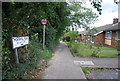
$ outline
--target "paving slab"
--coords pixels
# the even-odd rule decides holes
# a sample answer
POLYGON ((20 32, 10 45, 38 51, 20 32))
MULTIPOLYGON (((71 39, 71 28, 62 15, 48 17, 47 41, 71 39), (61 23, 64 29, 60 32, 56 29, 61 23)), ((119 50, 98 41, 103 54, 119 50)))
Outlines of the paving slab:
POLYGON ((45 69, 46 70, 42 72, 41 76, 40 76, 36 79, 86 79, 86 78, 80 66, 76 66, 73 62, 73 57, 69 49, 65 43, 61 42, 60 44, 54 53, 54 55, 52 59, 50 60, 48 64, 49 64, 49 67, 45 69))
POLYGON ((79 64, 84 66, 85 65, 93 65, 95 64, 91 61, 74 61, 75 64, 79 64))
MULTIPOLYGON (((89 57, 85 58, 87 57, 83 58, 85 57, 74 57, 74 61, 91 61, 95 64, 93 65, 87 65, 89 67, 99 67, 112 68, 119 68, 120 66, 117 65, 119 65, 118 61, 120 58, 101 58, 89 57)), ((80 64, 80 66, 85 66, 86 68, 86 65, 84 65, 80 64)))
POLYGON ((89 74, 90 79, 118 79, 118 71, 120 72, 119 70, 108 70, 104 71, 99 70, 97 71, 90 71, 89 74))

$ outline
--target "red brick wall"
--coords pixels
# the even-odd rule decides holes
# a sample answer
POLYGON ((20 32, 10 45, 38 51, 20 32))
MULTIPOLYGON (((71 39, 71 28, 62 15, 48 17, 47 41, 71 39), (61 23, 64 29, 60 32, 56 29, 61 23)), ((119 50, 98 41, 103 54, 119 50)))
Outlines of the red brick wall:
POLYGON ((120 40, 116 40, 115 37, 115 31, 112 31, 112 34, 111 45, 109 45, 105 44, 105 32, 100 34, 95 37, 95 41, 96 45, 98 42, 102 42, 104 46, 106 46, 116 48, 118 43, 119 41, 120 43, 120 40))
POLYGON ((115 32, 112 32, 112 36, 111 43, 111 47, 116 47, 116 42, 118 41, 115 41, 115 32))
POLYGON ((81 35, 80 35, 76 37, 77 41, 81 41, 81 35))
POLYGON ((104 46, 105 40, 105 33, 104 32, 97 35, 94 37, 94 41, 95 45, 99 45, 97 44, 102 43, 104 46))
POLYGON ((81 42, 84 43, 91 43, 91 35, 89 38, 88 35, 82 35, 81 38, 81 42))
POLYGON ((112 37, 111 41, 112 39, 111 43, 111 47, 116 48, 118 44, 119 41, 120 43, 120 40, 116 40, 115 37, 115 33, 117 32, 113 31, 112 33, 112 37))
POLYGON ((82 35, 82 40, 81 38, 82 42, 81 40, 82 43, 86 43, 86 35, 82 35))
MULTIPOLYGON (((111 45, 109 45, 105 44, 105 32, 99 34, 95 36, 94 37, 94 41, 95 45, 99 45, 97 44, 101 43, 105 46, 116 48, 118 42, 120 42, 120 40, 116 40, 115 37, 115 31, 113 31, 112 34, 111 45)), ((87 35, 84 35, 79 38, 81 38, 81 42, 86 43, 91 43, 91 39, 86 41, 87 37, 87 35)))
POLYGON ((80 35, 75 38, 79 39, 81 38, 81 37, 80 35))

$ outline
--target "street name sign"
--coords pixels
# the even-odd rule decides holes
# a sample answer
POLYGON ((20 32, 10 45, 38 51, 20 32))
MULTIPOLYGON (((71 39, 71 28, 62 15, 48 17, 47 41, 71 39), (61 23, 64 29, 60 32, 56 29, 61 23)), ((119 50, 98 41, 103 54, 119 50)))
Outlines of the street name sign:
POLYGON ((29 36, 26 36, 22 37, 12 37, 13 49, 26 45, 29 43, 29 36))

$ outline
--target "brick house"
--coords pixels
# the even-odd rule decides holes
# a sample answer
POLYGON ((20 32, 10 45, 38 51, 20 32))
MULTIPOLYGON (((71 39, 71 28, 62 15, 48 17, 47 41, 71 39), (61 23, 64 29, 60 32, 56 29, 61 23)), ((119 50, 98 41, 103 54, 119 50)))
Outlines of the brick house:
POLYGON ((116 43, 120 42, 120 23, 118 23, 118 18, 114 18, 116 19, 113 19, 113 24, 110 24, 102 26, 95 28, 93 29, 95 30, 92 29, 88 31, 85 31, 79 32, 79 36, 78 37, 80 38, 80 42, 85 43, 94 43, 95 45, 102 44, 102 45, 111 47, 116 48, 116 47, 118 44, 116 43))

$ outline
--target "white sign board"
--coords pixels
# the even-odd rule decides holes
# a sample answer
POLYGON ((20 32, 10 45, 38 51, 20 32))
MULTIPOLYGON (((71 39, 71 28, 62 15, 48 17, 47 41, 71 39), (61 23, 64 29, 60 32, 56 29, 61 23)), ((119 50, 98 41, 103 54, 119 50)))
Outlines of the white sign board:
POLYGON ((23 46, 29 43, 29 36, 26 36, 22 37, 12 37, 13 49, 15 49, 15 48, 23 46))

